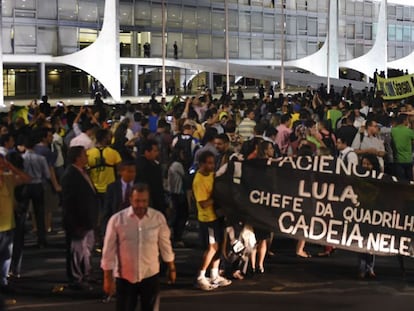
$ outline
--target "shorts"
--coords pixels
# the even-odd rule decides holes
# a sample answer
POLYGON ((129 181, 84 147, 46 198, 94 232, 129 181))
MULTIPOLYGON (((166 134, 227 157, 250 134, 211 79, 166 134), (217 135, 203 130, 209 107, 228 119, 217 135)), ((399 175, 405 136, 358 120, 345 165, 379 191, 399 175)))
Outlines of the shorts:
POLYGON ((224 224, 222 219, 217 219, 217 220, 210 222, 199 222, 199 229, 201 244, 204 249, 207 249, 208 245, 218 243, 216 244, 220 244, 223 242, 224 234, 224 224))

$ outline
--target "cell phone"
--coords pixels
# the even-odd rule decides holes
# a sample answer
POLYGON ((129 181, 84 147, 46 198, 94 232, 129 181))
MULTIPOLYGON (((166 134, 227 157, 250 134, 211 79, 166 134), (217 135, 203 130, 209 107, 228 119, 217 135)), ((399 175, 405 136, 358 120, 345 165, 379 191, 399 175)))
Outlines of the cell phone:
POLYGON ((55 104, 58 105, 56 106, 63 107, 63 102, 59 101, 55 104))
POLYGON ((170 123, 173 121, 173 116, 167 116, 166 119, 167 122, 170 123))

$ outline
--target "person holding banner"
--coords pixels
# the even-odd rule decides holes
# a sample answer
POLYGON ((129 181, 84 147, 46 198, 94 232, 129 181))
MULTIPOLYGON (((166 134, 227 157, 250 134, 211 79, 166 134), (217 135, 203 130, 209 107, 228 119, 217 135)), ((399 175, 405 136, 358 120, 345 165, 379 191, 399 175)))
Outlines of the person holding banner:
MULTIPOLYGON (((358 277, 363 280, 365 277, 374 278, 376 277, 374 270, 375 260, 375 255, 367 253, 358 253, 359 265, 359 270, 358 277)), ((368 153, 362 155, 361 160, 361 165, 365 170, 370 171, 377 171, 378 173, 381 171, 380 164, 378 160, 377 156, 368 153)))

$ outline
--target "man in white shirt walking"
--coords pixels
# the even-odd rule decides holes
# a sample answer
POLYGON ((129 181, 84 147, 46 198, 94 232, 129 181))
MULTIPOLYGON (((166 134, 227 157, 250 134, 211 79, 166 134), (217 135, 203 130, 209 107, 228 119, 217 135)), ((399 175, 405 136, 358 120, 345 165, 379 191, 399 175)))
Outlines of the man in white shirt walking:
POLYGON ((104 271, 104 280, 103 289, 109 295, 113 295, 115 291, 115 275, 116 280, 117 310, 135 310, 139 295, 141 303, 141 311, 159 310, 159 295, 160 291, 159 280, 159 253, 167 264, 169 281, 174 284, 176 277, 176 272, 173 252, 170 239, 170 231, 165 218, 161 212, 149 207, 149 189, 147 184, 136 184, 132 190, 130 200, 131 206, 122 210, 111 217, 107 226, 101 263, 101 267, 104 271))

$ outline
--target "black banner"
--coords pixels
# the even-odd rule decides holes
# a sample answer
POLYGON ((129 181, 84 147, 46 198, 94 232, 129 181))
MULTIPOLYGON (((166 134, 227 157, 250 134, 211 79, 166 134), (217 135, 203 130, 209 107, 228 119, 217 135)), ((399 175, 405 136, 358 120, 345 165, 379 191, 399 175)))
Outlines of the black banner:
POLYGON ((215 180, 214 199, 217 207, 223 209, 229 221, 241 221, 257 228, 273 231, 273 233, 324 245, 329 245, 358 252, 366 252, 382 255, 395 255, 414 256, 414 186, 400 182, 393 177, 372 171, 361 171, 354 167, 348 167, 340 160, 335 160, 330 156, 312 157, 284 158, 270 164, 265 160, 255 160, 240 162, 230 162, 226 173, 215 180))

